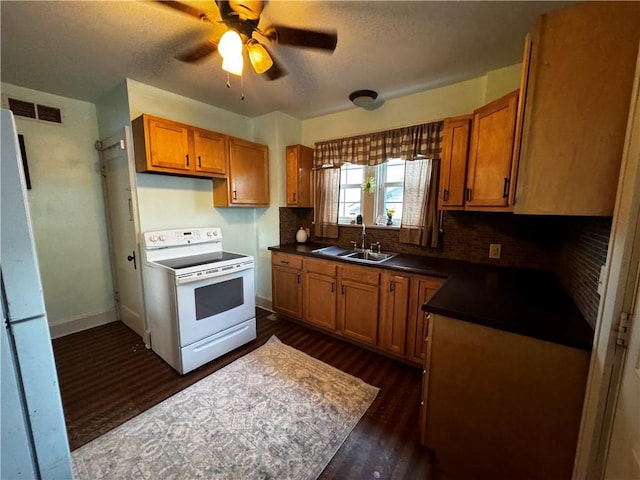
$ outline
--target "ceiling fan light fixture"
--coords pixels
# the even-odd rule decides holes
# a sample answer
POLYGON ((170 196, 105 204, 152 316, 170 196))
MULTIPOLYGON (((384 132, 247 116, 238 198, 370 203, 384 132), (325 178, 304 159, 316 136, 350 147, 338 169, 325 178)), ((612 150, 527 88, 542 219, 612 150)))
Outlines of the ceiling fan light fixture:
POLYGON ((247 44, 248 53, 250 61, 256 73, 261 74, 270 69, 273 65, 273 60, 263 45, 254 40, 250 40, 247 44))
POLYGON ((232 29, 228 29, 222 36, 218 44, 218 50, 221 56, 224 58, 228 56, 233 56, 240 55, 241 57, 243 43, 239 33, 237 31, 232 29))
POLYGON ((378 95, 376 91, 370 90, 358 90, 353 92, 349 96, 349 100, 355 105, 359 107, 365 108, 371 106, 376 99, 378 95))
POLYGON ((241 52, 236 55, 228 55, 223 58, 222 69, 230 73, 238 76, 242 76, 243 64, 243 57, 241 52))

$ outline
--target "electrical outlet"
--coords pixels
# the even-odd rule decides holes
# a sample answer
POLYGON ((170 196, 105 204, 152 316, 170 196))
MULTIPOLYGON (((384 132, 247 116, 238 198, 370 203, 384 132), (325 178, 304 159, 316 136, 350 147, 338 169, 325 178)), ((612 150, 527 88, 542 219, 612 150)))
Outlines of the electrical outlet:
POLYGON ((490 244, 489 249, 489 258, 496 259, 500 259, 501 255, 501 244, 490 244))

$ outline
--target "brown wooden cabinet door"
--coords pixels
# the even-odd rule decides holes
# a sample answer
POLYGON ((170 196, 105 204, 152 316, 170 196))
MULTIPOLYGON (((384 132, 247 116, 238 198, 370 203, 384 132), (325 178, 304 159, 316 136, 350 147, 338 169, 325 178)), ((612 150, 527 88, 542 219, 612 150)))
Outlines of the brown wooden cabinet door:
POLYGON ((472 115, 461 116, 444 120, 444 127, 441 166, 440 189, 438 204, 441 208, 456 207, 461 209, 464 205, 466 177, 472 115))
POLYGON ((613 214, 626 131, 640 35, 640 2, 596 2, 586 1, 539 16, 532 37, 531 56, 525 104, 516 201, 514 209, 515 213, 608 216, 613 214))
POLYGON ((341 333, 356 340, 377 346, 378 340, 379 291, 379 286, 357 282, 352 280, 341 279, 340 284, 339 309, 339 329, 341 333))
POLYGON ((318 326, 334 331, 336 330, 336 292, 337 288, 335 276, 330 276, 312 272, 305 272, 304 277, 304 302, 305 320, 318 326))
POLYGON ((426 278, 413 278, 411 284, 411 290, 410 315, 408 333, 408 349, 407 356, 409 360, 422 365, 425 359, 425 355, 426 341, 428 333, 430 314, 422 310, 422 305, 427 302, 442 284, 442 279, 424 277, 426 278))
POLYGON ((228 200, 231 205, 267 206, 269 202, 269 180, 268 151, 267 146, 230 137, 229 144, 228 200))
POLYGON ((302 319, 303 313, 302 294, 303 290, 301 270, 273 265, 272 270, 273 308, 276 312, 298 319, 302 319))
POLYGON ((189 157, 189 136, 188 129, 180 124, 175 123, 154 118, 149 118, 147 123, 148 131, 149 150, 151 166, 155 167, 171 169, 183 171, 188 171, 193 169, 194 159, 189 157))
POLYGON ((406 351, 407 323, 408 307, 409 303, 410 278, 383 272, 382 276, 380 290, 381 299, 379 333, 380 337, 380 347, 390 352, 401 355, 405 355, 406 351))
POLYGON ((228 137, 225 135, 205 130, 195 129, 193 133, 194 137, 195 163, 195 170, 201 172, 205 172, 223 176, 227 174, 228 152, 228 137))
POLYGON ((312 207, 312 187, 311 183, 313 159, 313 149, 302 145, 292 145, 286 147, 286 198, 287 206, 294 207, 312 207))
POLYGON ((474 112, 471 145, 467 173, 466 205, 470 207, 506 207, 508 203, 512 171, 513 151, 518 99, 518 90, 482 107, 474 112))

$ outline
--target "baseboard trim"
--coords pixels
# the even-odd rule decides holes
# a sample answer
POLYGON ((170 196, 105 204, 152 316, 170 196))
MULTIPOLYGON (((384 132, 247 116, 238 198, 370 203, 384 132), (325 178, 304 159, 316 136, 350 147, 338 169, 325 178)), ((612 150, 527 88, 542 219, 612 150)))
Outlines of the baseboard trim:
POLYGON ((273 312, 272 305, 272 300, 270 299, 265 298, 257 296, 256 296, 255 300, 256 304, 256 306, 272 312, 273 312))
POLYGON ((117 321, 115 310, 110 310, 90 315, 72 318, 49 325, 51 338, 58 338, 85 330, 112 322, 117 321))

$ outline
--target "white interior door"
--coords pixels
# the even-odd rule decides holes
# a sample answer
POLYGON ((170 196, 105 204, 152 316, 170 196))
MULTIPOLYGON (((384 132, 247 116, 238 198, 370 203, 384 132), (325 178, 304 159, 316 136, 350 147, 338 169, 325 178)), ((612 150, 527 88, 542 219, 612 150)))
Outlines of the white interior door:
POLYGON ((634 324, 629 325, 628 341, 618 399, 615 411, 614 424, 605 471, 605 479, 615 480, 624 479, 640 479, 640 330, 637 319, 640 314, 640 288, 636 288, 635 307, 633 315, 634 324))
POLYGON ((640 323, 637 318, 640 313, 639 289, 638 280, 640 276, 640 53, 639 49, 619 182, 606 265, 602 279, 601 301, 595 332, 595 336, 573 476, 574 480, 599 480, 603 478, 619 480, 640 480, 640 379, 638 375, 640 323), (619 333, 627 328, 631 336, 625 342, 619 333))
POLYGON ((104 194, 107 211, 110 251, 114 282, 114 291, 116 302, 116 309, 120 320, 142 337, 146 345, 150 346, 145 321, 140 252, 138 241, 138 224, 134 162, 131 153, 131 139, 129 127, 125 127, 116 134, 102 141, 101 156, 104 194))

